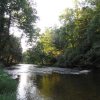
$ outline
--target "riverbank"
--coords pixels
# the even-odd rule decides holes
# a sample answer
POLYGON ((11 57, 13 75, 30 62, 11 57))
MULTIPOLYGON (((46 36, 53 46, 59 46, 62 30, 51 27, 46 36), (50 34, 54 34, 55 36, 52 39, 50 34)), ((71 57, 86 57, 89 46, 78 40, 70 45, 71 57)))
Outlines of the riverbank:
POLYGON ((0 100, 16 100, 16 95, 17 81, 12 79, 11 79, 9 75, 5 73, 2 67, 2 65, 0 65, 0 100))

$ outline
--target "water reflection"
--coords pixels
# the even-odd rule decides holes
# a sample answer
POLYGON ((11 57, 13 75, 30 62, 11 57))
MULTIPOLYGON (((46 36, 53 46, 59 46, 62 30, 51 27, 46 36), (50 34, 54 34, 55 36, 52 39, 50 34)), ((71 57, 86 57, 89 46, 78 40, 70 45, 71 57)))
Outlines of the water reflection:
POLYGON ((17 93, 18 91, 17 98, 19 100, 43 100, 41 96, 40 98, 39 91, 40 90, 38 90, 34 81, 35 81, 35 75, 31 74, 32 73, 28 73, 26 74, 21 74, 20 76, 18 88, 17 93))
POLYGON ((94 83, 97 81, 93 80, 93 79, 92 75, 88 76, 74 76, 72 75, 68 76, 56 74, 51 74, 53 75, 37 76, 37 78, 36 82, 41 95, 44 95, 44 97, 51 97, 51 100, 100 100, 100 94, 99 96, 100 90, 100 85, 99 87, 100 81, 100 76, 99 78, 98 85, 94 83))
POLYGON ((20 78, 19 86, 18 87, 18 100, 100 100, 100 94, 99 96, 100 90, 100 78, 99 76, 99 80, 94 77, 96 76, 89 75, 91 76, 87 76, 81 75, 83 76, 64 75, 57 74, 47 75, 35 75, 31 73, 26 73, 28 74, 22 74, 20 78))
MULTIPOLYGON (((35 66, 29 65, 21 65, 16 67, 17 69, 10 70, 7 72, 12 74, 12 76, 17 76, 19 80, 18 83, 19 81, 17 92, 17 100, 100 100, 100 71, 88 73, 89 74, 72 74, 72 73, 80 73, 80 71, 67 69, 55 69, 57 68, 42 69, 44 68, 40 69, 33 67, 35 66), (54 73, 57 72, 60 71, 62 73, 64 70, 66 74, 65 74, 54 73), (66 73, 71 73, 71 74, 68 74, 66 73)), ((81 71, 81 73, 82 73, 85 71, 81 71)), ((86 73, 86 70, 85 72, 86 73)))

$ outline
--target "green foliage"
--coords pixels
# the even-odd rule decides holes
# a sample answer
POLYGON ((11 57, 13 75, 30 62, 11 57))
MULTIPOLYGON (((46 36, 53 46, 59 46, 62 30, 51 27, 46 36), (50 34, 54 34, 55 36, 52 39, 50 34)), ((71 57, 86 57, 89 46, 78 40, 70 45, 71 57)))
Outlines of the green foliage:
POLYGON ((1 94, 0 96, 0 100, 16 100, 16 93, 10 93, 6 94, 1 94))
POLYGON ((0 100, 16 100, 16 94, 17 82, 9 77, 0 67, 0 100))
POLYGON ((5 48, 2 52, 2 57, 1 55, 2 61, 3 63, 8 65, 13 64, 14 64, 18 63, 22 61, 22 50, 20 42, 20 39, 15 37, 12 35, 10 35, 10 37, 9 41, 5 47, 5 48))
POLYGON ((10 78, 9 77, 1 68, 0 70, 0 94, 7 93, 11 93, 16 90, 17 84, 18 83, 14 80, 13 80, 10 78), (10 85, 9 86, 9 84, 10 84, 10 85))
POLYGON ((10 28, 16 27, 22 30, 24 34, 28 39, 28 42, 32 42, 33 41, 33 37, 37 35, 37 30, 35 26, 36 21, 38 17, 37 17, 36 13, 37 14, 35 7, 31 6, 31 3, 29 1, 25 0, 0 0, 0 62, 2 62, 6 64, 18 63, 21 62, 21 54, 22 56, 21 52, 22 52, 20 44, 20 40, 17 38, 9 34, 11 34, 10 32, 10 28))
MULTIPOLYGON (((73 9, 66 9, 62 15, 60 17, 60 21, 62 25, 59 27, 49 28, 41 35, 37 44, 35 47, 36 49, 32 49, 31 55, 36 55, 32 58, 31 56, 31 59, 36 60, 35 58, 36 56, 39 57, 45 61, 45 63, 47 63, 51 64, 52 59, 55 59, 55 62, 52 63, 58 66, 63 66, 67 67, 68 66, 73 67, 78 66, 89 66, 96 66, 100 65, 100 25, 100 4, 99 0, 87 0, 83 1, 80 3, 76 0, 75 1, 75 8, 73 9), (38 49, 39 49, 40 52, 38 52, 38 49), (39 54, 41 54, 41 58, 40 56, 39 54)), ((39 59, 39 58, 37 58, 37 62, 41 61, 39 59)), ((30 56, 29 57, 30 59, 30 56)))
POLYGON ((35 8, 32 8, 30 3, 28 2, 30 1, 24 0, 1 0, 0 3, 0 15, 1 13, 0 22, 1 22, 0 25, 0 29, 1 29, 0 33, 5 35, 7 33, 8 35, 9 33, 10 35, 9 30, 11 26, 11 25, 16 24, 17 27, 22 29, 24 32, 25 34, 26 32, 26 36, 29 37, 30 40, 32 40, 32 36, 33 36, 35 31, 35 27, 34 26, 37 18, 36 13, 37 13, 35 8), (7 30, 5 33, 5 29, 7 30), (5 15, 6 13, 6 17, 5 15))

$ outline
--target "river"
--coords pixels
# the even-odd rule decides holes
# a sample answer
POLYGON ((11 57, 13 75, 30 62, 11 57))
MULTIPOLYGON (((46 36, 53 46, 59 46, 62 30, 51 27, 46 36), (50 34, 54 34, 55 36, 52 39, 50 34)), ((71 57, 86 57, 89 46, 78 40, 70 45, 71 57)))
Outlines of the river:
POLYGON ((11 75, 12 78, 17 80, 18 82, 18 86, 16 91, 17 99, 18 100, 100 100, 100 72, 94 72, 91 70, 70 69, 66 68, 59 68, 51 67, 37 68, 37 66, 36 65, 28 64, 18 64, 20 65, 12 66, 12 67, 7 69, 6 72, 11 75))

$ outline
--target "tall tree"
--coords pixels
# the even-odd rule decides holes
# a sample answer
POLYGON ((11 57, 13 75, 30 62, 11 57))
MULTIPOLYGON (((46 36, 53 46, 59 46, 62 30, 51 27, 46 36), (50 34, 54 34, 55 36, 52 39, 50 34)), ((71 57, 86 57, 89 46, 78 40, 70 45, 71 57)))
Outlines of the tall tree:
POLYGON ((31 5, 29 1, 25 0, 0 0, 0 59, 4 59, 2 58, 2 54, 4 54, 5 49, 8 44, 8 43, 10 40, 10 28, 14 26, 16 26, 18 28, 22 29, 24 34, 28 37, 29 41, 32 41, 32 39, 35 34, 36 27, 35 26, 36 21, 37 17, 36 13, 37 14, 35 7, 31 7, 31 5))

